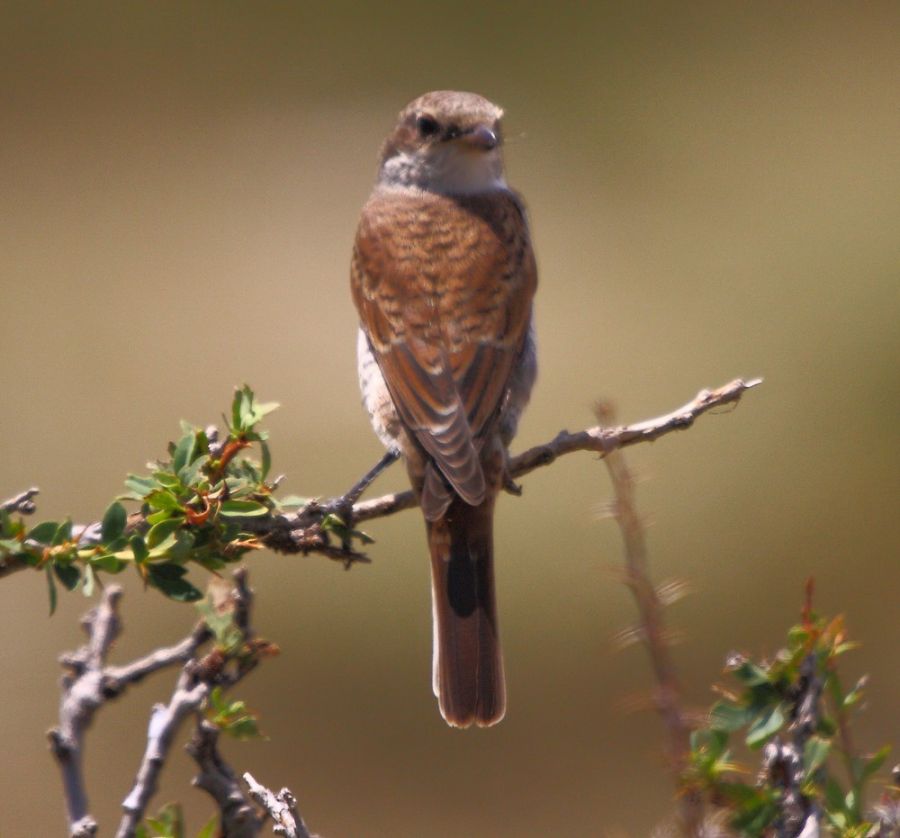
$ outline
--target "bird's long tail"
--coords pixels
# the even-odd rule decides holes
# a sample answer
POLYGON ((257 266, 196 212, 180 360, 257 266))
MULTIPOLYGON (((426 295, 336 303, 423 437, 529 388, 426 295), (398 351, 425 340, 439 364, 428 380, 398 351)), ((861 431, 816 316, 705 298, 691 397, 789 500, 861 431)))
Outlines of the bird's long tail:
POLYGON ((506 706, 504 671, 497 622, 493 567, 493 531, 494 496, 490 496, 479 506, 470 506, 457 497, 438 520, 427 522, 429 547, 431 552, 434 631, 433 686, 443 716, 450 725, 460 727, 493 725, 504 717, 506 706))

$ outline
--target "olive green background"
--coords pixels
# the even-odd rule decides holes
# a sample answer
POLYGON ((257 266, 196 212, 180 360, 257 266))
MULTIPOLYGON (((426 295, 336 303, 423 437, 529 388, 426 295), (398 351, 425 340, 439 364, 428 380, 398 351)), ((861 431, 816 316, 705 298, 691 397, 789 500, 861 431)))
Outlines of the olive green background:
MULTIPOLYGON (((123 476, 163 452, 181 420, 214 422, 242 381, 284 406, 269 420, 275 464, 288 493, 326 495, 344 490, 381 452, 359 404, 354 357, 356 317, 348 296, 348 260, 357 214, 370 188, 379 145, 402 105, 427 89, 473 89, 506 106, 508 176, 529 204, 541 274, 537 311, 542 372, 516 450, 592 422, 591 404, 599 395, 615 399, 622 420, 647 419, 738 375, 767 378, 733 413, 706 417, 690 431, 632 451, 656 579, 687 579, 695 593, 668 613, 684 640, 675 652, 691 706, 704 707, 730 649, 759 654, 776 647, 798 612, 804 579, 815 574, 819 608, 844 614, 863 649, 846 660, 847 680, 871 673, 871 698, 856 731, 861 749, 898 739, 898 270, 900 266, 900 7, 895 2, 546 4, 58 3, 4 3, 0 26, 0 227, 2 407, 0 416, 0 497, 38 484, 41 518, 96 519, 121 487, 123 476)), ((224 744, 230 762, 271 786, 291 786, 311 827, 325 836, 647 836, 671 807, 660 723, 652 713, 630 711, 650 693, 649 670, 641 648, 614 651, 613 635, 633 622, 633 604, 617 577, 621 546, 615 524, 598 516, 610 492, 603 466, 580 454, 526 478, 524 497, 502 499, 497 523, 498 586, 510 692, 508 718, 493 730, 458 732, 443 726, 430 690, 430 605, 423 528, 415 512, 371 524, 373 565, 348 572, 322 558, 251 557, 258 629, 283 649, 237 691, 259 712, 270 741, 224 744)), ((76 619, 89 603, 71 594, 49 620, 44 579, 24 572, 0 581, 0 834, 7 838, 64 834, 58 779, 43 738, 58 708, 56 654, 81 642, 76 619)), ((101 711, 87 740, 87 770, 94 811, 108 836, 140 756, 150 706, 170 692, 174 673, 165 673, 101 711)), ((114 653, 120 661, 183 635, 194 616, 126 577, 125 632, 114 653)), ((176 748, 157 800, 182 799, 195 831, 212 810, 207 798, 187 785, 192 765, 176 748)), ((397 466, 377 489, 403 486, 397 466)))

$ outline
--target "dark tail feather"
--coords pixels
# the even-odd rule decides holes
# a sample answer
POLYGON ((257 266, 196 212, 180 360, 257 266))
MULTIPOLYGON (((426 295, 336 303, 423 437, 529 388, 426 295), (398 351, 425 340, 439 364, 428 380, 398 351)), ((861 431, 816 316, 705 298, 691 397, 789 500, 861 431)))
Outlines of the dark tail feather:
POLYGON ((441 713, 449 725, 460 727, 493 725, 504 717, 506 706, 504 672, 498 633, 493 574, 493 544, 492 533, 494 498, 490 497, 480 506, 470 506, 457 497, 439 520, 427 522, 429 546, 431 551, 434 628, 434 691, 439 700, 441 713))

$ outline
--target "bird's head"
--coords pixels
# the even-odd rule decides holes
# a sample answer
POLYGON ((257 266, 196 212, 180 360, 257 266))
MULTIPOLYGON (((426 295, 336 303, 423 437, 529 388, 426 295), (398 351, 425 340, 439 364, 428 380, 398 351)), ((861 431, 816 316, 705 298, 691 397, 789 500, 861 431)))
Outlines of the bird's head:
POLYGON ((500 124, 503 110, 475 93, 451 91, 435 91, 419 97, 401 111, 397 124, 383 145, 378 183, 387 186, 414 187, 447 194, 471 194, 505 187, 501 153, 502 137, 500 124))

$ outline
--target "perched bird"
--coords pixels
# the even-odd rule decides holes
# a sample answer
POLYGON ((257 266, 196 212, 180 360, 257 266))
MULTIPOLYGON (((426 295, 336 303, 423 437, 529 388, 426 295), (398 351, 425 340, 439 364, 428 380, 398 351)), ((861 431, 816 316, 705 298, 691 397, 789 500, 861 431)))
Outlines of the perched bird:
POLYGON ((425 519, 431 557, 434 634, 433 685, 443 717, 452 727, 489 726, 503 719, 506 707, 505 685, 495 603, 492 532, 495 501, 500 490, 513 484, 506 470, 507 450, 536 378, 536 363, 531 306, 536 287, 536 269, 523 202, 505 183, 502 160, 501 109, 477 94, 437 90, 409 103, 383 145, 376 185, 363 210, 356 235, 351 272, 352 295, 359 313, 358 368, 364 403, 385 446, 402 454, 425 519))

